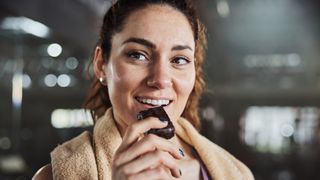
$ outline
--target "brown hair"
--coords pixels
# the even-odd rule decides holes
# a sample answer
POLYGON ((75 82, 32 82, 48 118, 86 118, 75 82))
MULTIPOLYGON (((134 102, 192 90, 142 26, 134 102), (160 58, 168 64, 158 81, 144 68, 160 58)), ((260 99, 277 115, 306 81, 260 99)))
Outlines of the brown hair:
MULTIPOLYGON (((205 29, 198 16, 193 2, 186 0, 118 0, 107 12, 104 17, 97 46, 101 46, 103 53, 103 58, 108 61, 111 49, 111 42, 113 35, 121 31, 128 16, 133 12, 148 6, 156 4, 164 5, 168 5, 176 9, 184 14, 188 20, 194 33, 195 45, 195 64, 196 76, 195 85, 190 95, 185 108, 181 116, 187 119, 199 130, 201 125, 198 113, 198 104, 205 85, 203 78, 202 64, 204 59, 204 53, 206 45, 205 29)), ((93 77, 92 83, 88 93, 88 96, 85 103, 85 108, 90 109, 92 116, 94 120, 102 116, 107 109, 112 106, 108 93, 108 88, 100 83, 96 77, 93 77)))

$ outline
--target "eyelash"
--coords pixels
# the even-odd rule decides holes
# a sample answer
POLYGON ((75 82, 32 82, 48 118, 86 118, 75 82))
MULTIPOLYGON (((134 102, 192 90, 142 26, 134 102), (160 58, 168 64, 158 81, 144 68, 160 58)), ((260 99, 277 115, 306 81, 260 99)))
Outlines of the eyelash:
MULTIPOLYGON (((143 53, 136 51, 131 51, 127 53, 127 56, 130 58, 134 59, 138 61, 147 61, 149 60, 147 56, 143 53), (141 58, 142 55, 145 58, 142 60, 138 58, 141 58), (140 57, 138 57, 139 55, 140 57)), ((171 63, 173 63, 177 66, 182 66, 190 63, 191 62, 188 58, 181 56, 178 56, 174 57, 171 61, 171 63), (180 60, 184 60, 186 62, 182 64, 179 63, 180 60)))
POLYGON ((127 56, 130 58, 132 58, 136 60, 141 61, 148 60, 147 56, 143 53, 135 51, 131 51, 127 53, 127 56), (144 60, 140 60, 139 58, 141 58, 142 55, 144 58, 144 60), (139 56, 140 56, 140 57, 136 57, 139 56))
POLYGON ((173 60, 171 62, 175 63, 179 66, 185 65, 191 62, 188 58, 184 57, 180 57, 182 56, 178 57, 180 56, 173 58, 173 60), (179 62, 177 61, 181 60, 181 59, 185 61, 185 63, 183 64, 179 64, 179 62))

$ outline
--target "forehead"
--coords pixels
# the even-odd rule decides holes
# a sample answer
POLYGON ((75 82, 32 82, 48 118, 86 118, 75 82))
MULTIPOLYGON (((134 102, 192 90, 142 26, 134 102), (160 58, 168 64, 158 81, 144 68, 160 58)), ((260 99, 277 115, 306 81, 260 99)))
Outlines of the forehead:
POLYGON ((121 36, 116 38, 126 39, 132 37, 142 37, 150 40, 156 42, 179 43, 188 44, 194 47, 194 41, 193 32, 190 24, 188 20, 184 14, 170 6, 166 5, 150 5, 146 7, 133 12, 129 15, 124 24, 123 28, 121 32, 114 36, 121 36))

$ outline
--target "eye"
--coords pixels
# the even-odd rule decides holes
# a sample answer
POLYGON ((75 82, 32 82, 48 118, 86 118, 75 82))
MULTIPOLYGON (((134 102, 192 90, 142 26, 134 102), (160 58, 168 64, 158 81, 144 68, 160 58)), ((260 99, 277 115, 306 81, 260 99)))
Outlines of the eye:
POLYGON ((179 65, 184 65, 190 63, 190 60, 186 59, 188 58, 182 57, 175 57, 171 62, 176 64, 179 65))
POLYGON ((139 61, 146 61, 147 59, 146 55, 145 55, 142 53, 134 51, 127 53, 128 57, 132 58, 139 61))

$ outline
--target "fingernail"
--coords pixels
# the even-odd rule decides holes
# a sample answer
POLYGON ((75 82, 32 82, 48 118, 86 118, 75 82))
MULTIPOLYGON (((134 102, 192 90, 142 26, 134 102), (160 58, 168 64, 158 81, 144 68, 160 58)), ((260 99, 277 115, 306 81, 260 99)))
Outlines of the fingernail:
POLYGON ((140 113, 137 115, 137 119, 140 120, 144 119, 143 115, 140 113))
POLYGON ((167 124, 168 124, 168 121, 161 121, 162 123, 167 124))
POLYGON ((179 171, 181 177, 182 175, 181 169, 180 168, 179 171))
POLYGON ((180 147, 179 150, 180 154, 184 157, 185 156, 183 151, 180 147))

